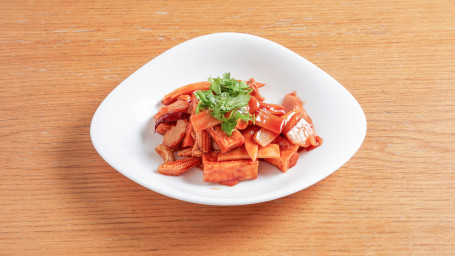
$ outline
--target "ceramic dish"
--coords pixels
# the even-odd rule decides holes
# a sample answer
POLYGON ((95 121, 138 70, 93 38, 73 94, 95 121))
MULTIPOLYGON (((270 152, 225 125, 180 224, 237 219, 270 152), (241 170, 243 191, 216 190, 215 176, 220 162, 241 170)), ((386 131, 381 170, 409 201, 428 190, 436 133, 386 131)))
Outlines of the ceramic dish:
POLYGON ((276 43, 253 35, 234 33, 216 33, 195 38, 174 47, 155 58, 135 72, 112 91, 100 105, 93 117, 90 131, 93 145, 104 160, 121 173, 141 185, 164 195, 189 202, 212 205, 240 205, 257 203, 271 200, 286 196, 306 188, 325 178, 339 168, 351 158, 362 144, 366 133, 366 119, 361 107, 351 94, 339 83, 323 71, 299 55, 276 43), (323 145, 311 152, 302 152, 296 166, 284 173, 264 162, 260 162, 258 179, 250 181, 244 181, 233 187, 203 182, 201 169, 195 168, 178 177, 165 176, 157 173, 157 169, 162 160, 154 151, 154 147, 162 142, 162 135, 153 133, 153 116, 161 105, 161 98, 167 93, 180 86, 218 76, 229 71, 234 78, 246 80, 252 77, 267 85, 260 90, 268 103, 281 103, 285 94, 296 91, 305 103, 304 107, 313 120, 316 132, 324 139, 323 145))

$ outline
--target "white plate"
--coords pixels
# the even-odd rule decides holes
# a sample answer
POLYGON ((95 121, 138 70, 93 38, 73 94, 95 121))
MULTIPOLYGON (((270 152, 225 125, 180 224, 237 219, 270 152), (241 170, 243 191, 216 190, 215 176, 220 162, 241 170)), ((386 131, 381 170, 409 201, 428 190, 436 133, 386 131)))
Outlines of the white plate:
POLYGON ((103 159, 118 171, 132 180, 152 190, 164 195, 189 202, 212 205, 238 205, 258 203, 286 196, 306 188, 325 178, 339 168, 351 158, 362 144, 366 133, 366 119, 360 105, 344 87, 323 71, 299 55, 276 43, 256 36, 236 33, 216 33, 192 39, 174 47, 155 58, 135 72, 112 91, 101 104, 94 115, 91 126, 91 136, 94 146, 103 159), (246 80, 252 77, 267 85, 260 90, 268 103, 281 103, 285 94, 295 91, 305 102, 305 108, 313 120, 316 131, 324 140, 323 145, 312 151, 302 153, 296 166, 284 173, 266 163, 260 163, 258 179, 250 181, 243 181, 232 187, 202 182, 202 173, 197 167, 178 177, 165 176, 157 173, 157 167, 163 161, 152 149, 162 141, 162 135, 149 132, 153 125, 151 118, 157 111, 162 97, 175 88, 191 83, 205 80, 211 76, 219 76, 228 71, 234 78, 246 80))

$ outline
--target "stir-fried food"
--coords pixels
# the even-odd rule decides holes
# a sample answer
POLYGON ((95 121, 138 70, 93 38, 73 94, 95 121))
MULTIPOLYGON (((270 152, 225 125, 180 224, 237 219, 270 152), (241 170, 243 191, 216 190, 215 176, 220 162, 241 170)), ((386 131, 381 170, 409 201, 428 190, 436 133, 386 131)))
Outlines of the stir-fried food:
POLYGON ((230 186, 237 185, 239 181, 256 179, 258 175, 259 161, 264 161, 285 172, 297 163, 299 156, 299 152, 316 148, 322 144, 322 138, 316 135, 312 121, 304 109, 302 100, 294 92, 286 95, 281 105, 264 102, 265 98, 260 94, 259 89, 266 84, 257 82, 252 78, 247 81, 236 80, 227 73, 223 77, 211 78, 206 81, 190 84, 179 88, 164 96, 162 101, 163 105, 155 116, 155 130, 164 136, 162 144, 158 145, 155 151, 163 157, 163 163, 158 167, 158 172, 165 175, 179 176, 196 166, 203 170, 203 181, 208 182, 215 182, 230 186), (180 159, 176 160, 175 155, 180 159))

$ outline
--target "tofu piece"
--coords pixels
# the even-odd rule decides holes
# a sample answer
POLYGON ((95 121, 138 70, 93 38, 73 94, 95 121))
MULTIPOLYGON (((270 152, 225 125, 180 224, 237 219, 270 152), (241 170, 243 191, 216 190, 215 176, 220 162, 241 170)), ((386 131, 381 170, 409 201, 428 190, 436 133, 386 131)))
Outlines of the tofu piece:
POLYGON ((299 146, 294 144, 287 139, 280 136, 278 136, 273 142, 278 144, 280 148, 280 157, 278 158, 264 158, 265 161, 277 167, 280 171, 285 172, 296 164, 299 156, 298 152, 299 146))
POLYGON ((220 183, 231 182, 256 179, 258 174, 258 170, 259 162, 250 160, 238 160, 221 162, 217 162, 213 154, 203 154, 203 178, 204 182, 216 182, 220 183))
POLYGON ((235 148, 237 148, 244 144, 245 139, 244 138, 242 134, 237 130, 233 131, 231 136, 228 135, 222 130, 221 125, 217 125, 206 129, 207 130, 212 138, 218 146, 219 147, 221 152, 225 153, 235 148))

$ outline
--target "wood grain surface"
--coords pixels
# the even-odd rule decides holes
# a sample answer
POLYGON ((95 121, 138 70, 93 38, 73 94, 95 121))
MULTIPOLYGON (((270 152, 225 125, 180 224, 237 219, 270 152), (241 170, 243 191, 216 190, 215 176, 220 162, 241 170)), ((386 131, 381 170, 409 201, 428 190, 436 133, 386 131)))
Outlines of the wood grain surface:
POLYGON ((385 1, 88 1, 10 1, 0 0, 0 165, 0 255, 455 255, 455 1, 385 1), (255 205, 232 207, 205 206, 175 200, 146 189, 123 176, 105 163, 92 146, 89 133, 91 119, 98 105, 110 91, 138 68, 164 51, 191 38, 210 33, 227 31, 249 33, 270 39, 291 49, 320 67, 344 85, 356 98, 364 109, 368 124, 367 138, 355 157, 333 174, 310 188, 281 199, 255 205))

